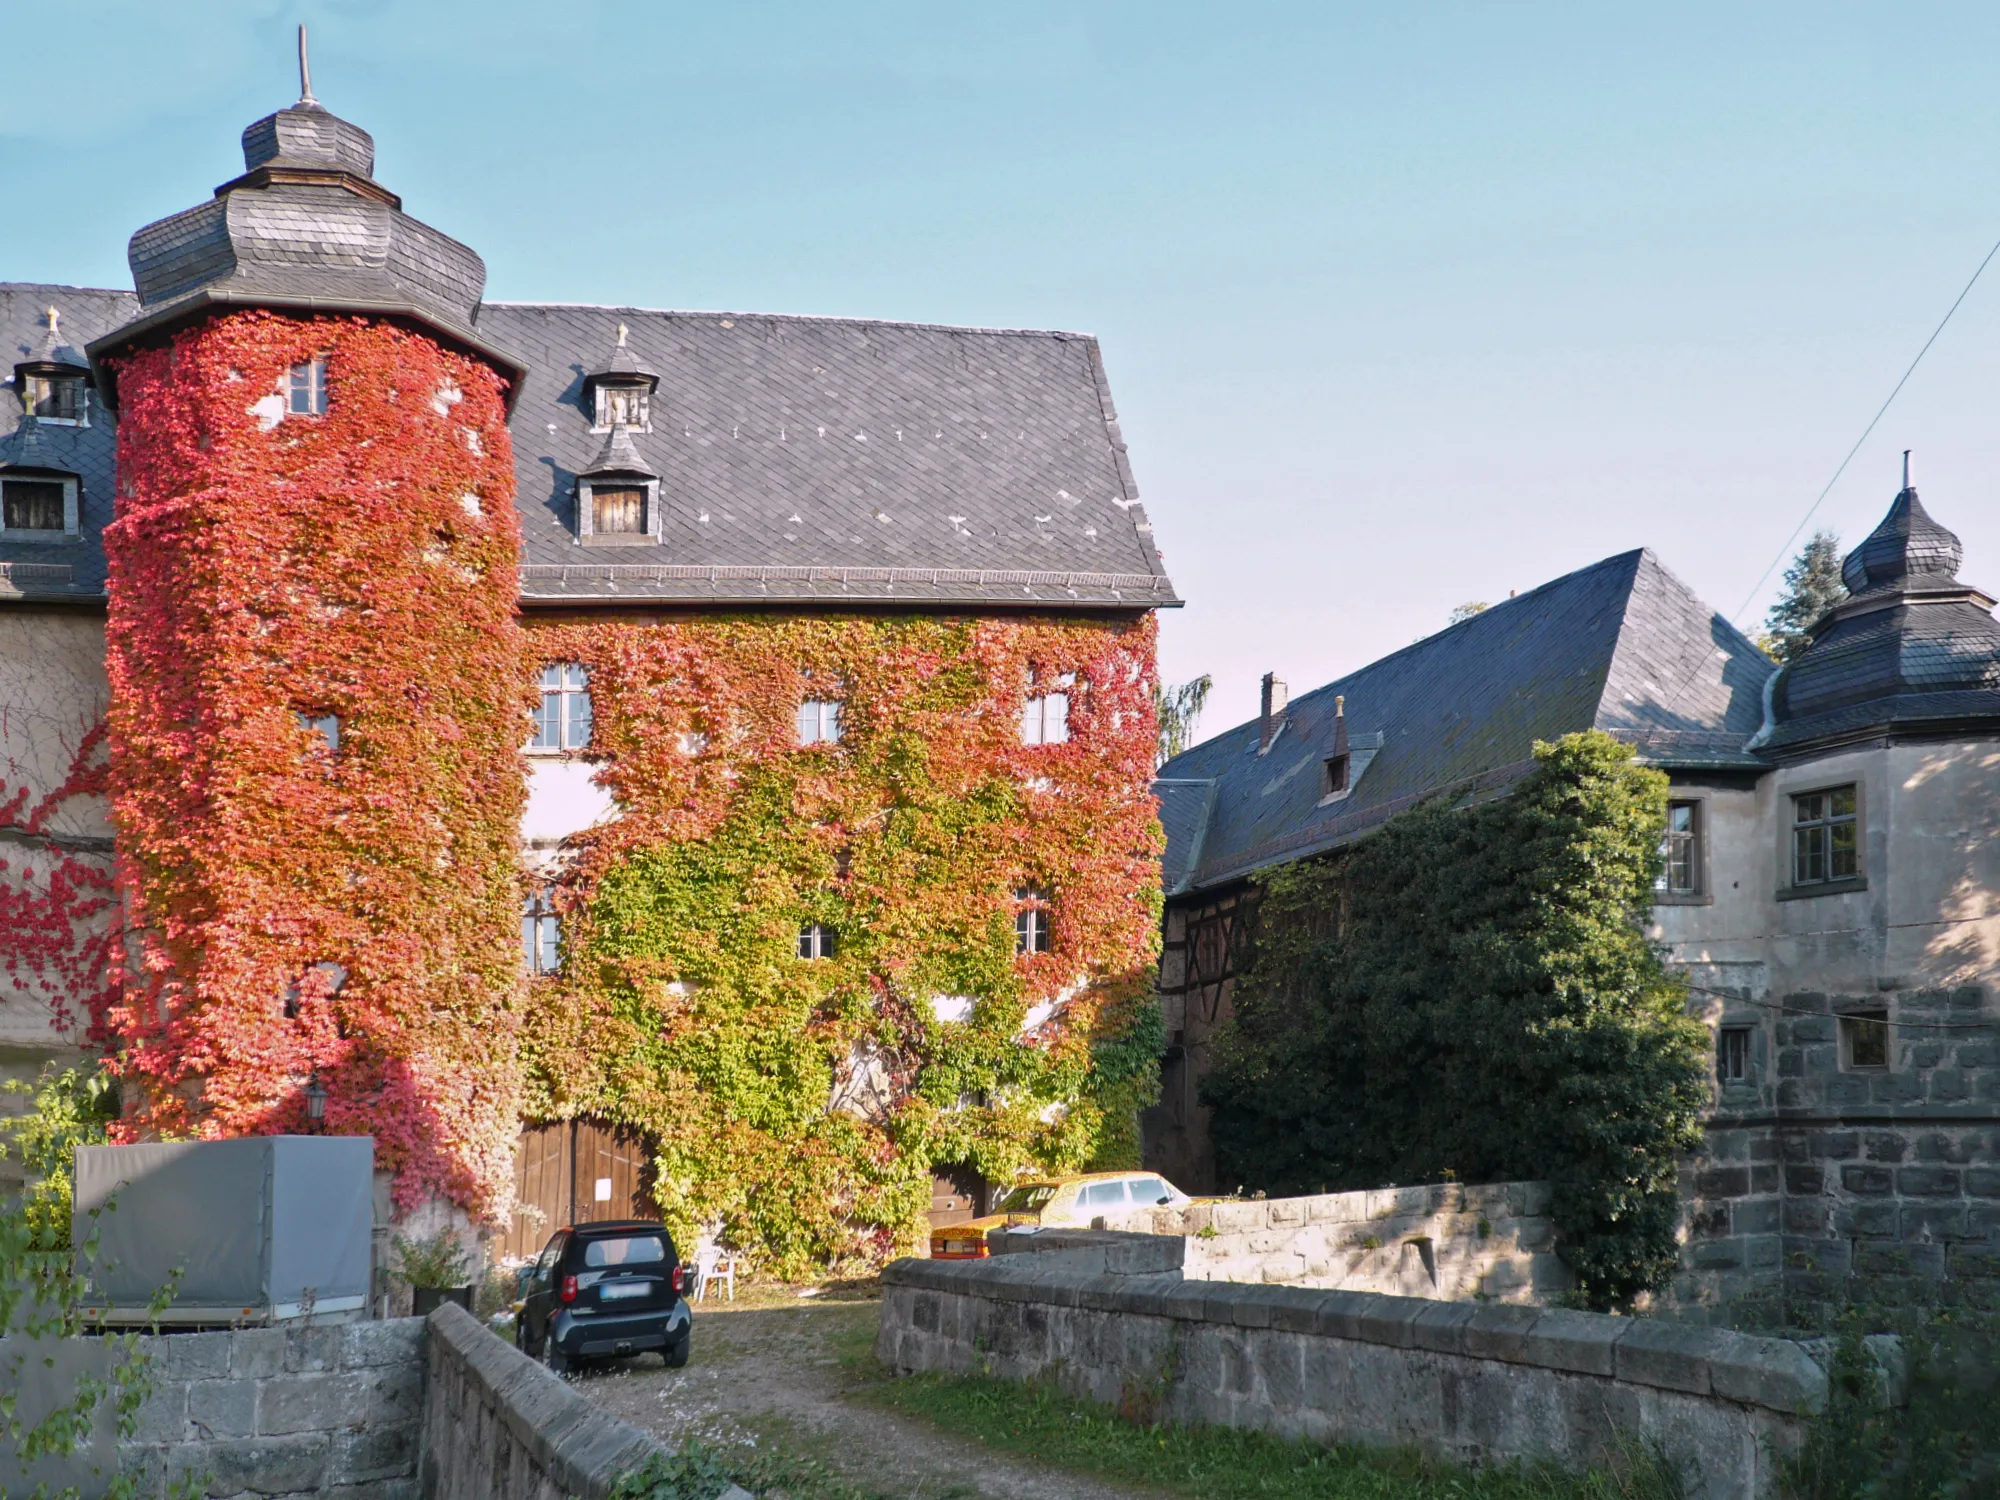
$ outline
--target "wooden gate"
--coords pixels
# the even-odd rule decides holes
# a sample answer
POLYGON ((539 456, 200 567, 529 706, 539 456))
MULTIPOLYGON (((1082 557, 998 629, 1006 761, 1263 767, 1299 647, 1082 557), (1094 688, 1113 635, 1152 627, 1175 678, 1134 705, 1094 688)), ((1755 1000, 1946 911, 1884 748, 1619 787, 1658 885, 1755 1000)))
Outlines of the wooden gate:
POLYGON ((644 1182, 649 1155, 644 1137, 635 1130, 589 1119, 523 1125, 516 1151, 516 1207, 512 1225, 494 1248, 502 1258, 526 1258, 538 1252, 557 1228, 620 1218, 651 1218, 657 1215, 644 1182))

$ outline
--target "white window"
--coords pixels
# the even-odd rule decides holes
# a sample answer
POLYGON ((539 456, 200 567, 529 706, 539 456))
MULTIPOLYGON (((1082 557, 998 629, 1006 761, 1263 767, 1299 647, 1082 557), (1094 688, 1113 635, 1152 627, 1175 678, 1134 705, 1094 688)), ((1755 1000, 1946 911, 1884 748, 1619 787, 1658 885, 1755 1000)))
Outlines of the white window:
POLYGON ((540 887, 523 899, 521 930, 524 966, 530 974, 548 974, 556 972, 560 966, 560 925, 550 888, 540 887))
POLYGON ((799 704, 797 714, 798 743, 803 746, 839 742, 842 737, 842 704, 839 700, 825 699, 808 699, 799 704))
POLYGON ((1024 889, 1016 892, 1017 909, 1015 927, 1017 956, 1050 952, 1052 932, 1047 894, 1034 889, 1024 889))
POLYGON ((300 726, 317 740, 316 747, 328 754, 338 752, 341 739, 341 720, 337 715, 306 710, 299 710, 297 716, 300 726))
POLYGON ((0 531, 23 540, 55 540, 77 532, 77 481, 72 478, 50 475, 30 478, 7 478, 0 481, 0 531))
POLYGON ((800 959, 811 961, 835 958, 836 936, 834 929, 819 923, 809 923, 801 926, 798 936, 797 954, 800 959))
POLYGON ((1022 743, 1032 746, 1063 743, 1069 740, 1070 687, 1075 683, 1075 674, 1063 674, 1051 683, 1040 683, 1031 672, 1027 696, 1023 705, 1021 725, 1022 743))
POLYGON ((529 749, 549 753, 587 748, 592 736, 592 708, 586 668, 576 662, 546 666, 541 675, 541 701, 535 715, 535 730, 529 749))
POLYGON ((325 360, 313 360, 290 367, 287 391, 288 396, 287 413, 294 416, 323 416, 328 408, 327 377, 327 364, 325 360))
POLYGON ((1655 886, 1657 893, 1668 895, 1693 896, 1701 894, 1702 851, 1701 846, 1700 803, 1693 801, 1670 801, 1668 805, 1668 821, 1661 848, 1662 864, 1655 886))
POLYGON ((87 401, 84 380, 79 376, 44 374, 25 375, 22 396, 25 411, 41 420, 72 425, 82 425, 86 419, 87 401))

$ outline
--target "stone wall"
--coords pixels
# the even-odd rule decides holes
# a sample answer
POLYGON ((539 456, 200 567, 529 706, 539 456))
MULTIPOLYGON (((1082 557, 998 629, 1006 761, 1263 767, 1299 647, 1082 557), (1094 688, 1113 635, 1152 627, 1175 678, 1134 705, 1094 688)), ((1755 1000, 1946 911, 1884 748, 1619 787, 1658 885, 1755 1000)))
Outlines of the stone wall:
POLYGON ((1658 1442, 1682 1467, 1690 1494, 1704 1500, 1746 1500, 1775 1493, 1773 1458, 1798 1442, 1803 1415, 1823 1405, 1827 1383, 1820 1367, 1795 1343, 1652 1319, 1630 1319, 1565 1310, 1434 1301, 1361 1292, 1187 1281, 1173 1274, 1088 1275, 1059 1267, 1056 1256, 1009 1256, 970 1262, 899 1261, 887 1269, 877 1354, 898 1372, 939 1371, 1050 1379, 1097 1402, 1154 1410, 1164 1420, 1253 1428, 1318 1442, 1411 1445, 1454 1460, 1474 1463, 1546 1456, 1577 1465, 1603 1460, 1632 1439, 1658 1442))
POLYGON ((414 1500, 424 1375, 422 1320, 402 1320, 164 1335, 139 1341, 151 1361, 155 1388, 138 1413, 137 1431, 120 1451, 124 1467, 138 1476, 140 1497, 162 1497, 169 1482, 187 1474, 206 1474, 208 1496, 269 1495, 337 1497, 341 1500, 414 1500))
POLYGON ((666 1451, 653 1437, 597 1408, 559 1378, 528 1359, 454 1304, 446 1304, 428 1317, 425 1363, 428 1384, 423 1410, 421 1489, 423 1500, 603 1500, 619 1477, 666 1451))
POLYGON ((1140 1210, 1105 1225, 1185 1238, 1181 1269, 1185 1278, 1373 1291, 1422 1298, 1540 1302, 1571 1287, 1573 1278, 1554 1252, 1547 1184, 1526 1182, 1476 1186, 1449 1183, 1302 1197, 1189 1204, 1185 1208, 1140 1210))

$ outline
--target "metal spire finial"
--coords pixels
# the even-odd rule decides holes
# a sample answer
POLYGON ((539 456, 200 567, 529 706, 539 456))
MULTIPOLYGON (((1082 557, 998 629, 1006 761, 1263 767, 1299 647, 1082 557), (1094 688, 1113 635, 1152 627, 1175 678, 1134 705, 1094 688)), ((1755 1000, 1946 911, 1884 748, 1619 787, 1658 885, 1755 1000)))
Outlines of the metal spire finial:
POLYGON ((298 53, 301 88, 300 104, 313 104, 317 103, 312 91, 310 75, 307 40, 307 29, 304 23, 298 25, 298 53))
POLYGON ((1910 450, 1903 450, 1902 461, 1902 488, 1907 491, 1910 487, 1910 450))

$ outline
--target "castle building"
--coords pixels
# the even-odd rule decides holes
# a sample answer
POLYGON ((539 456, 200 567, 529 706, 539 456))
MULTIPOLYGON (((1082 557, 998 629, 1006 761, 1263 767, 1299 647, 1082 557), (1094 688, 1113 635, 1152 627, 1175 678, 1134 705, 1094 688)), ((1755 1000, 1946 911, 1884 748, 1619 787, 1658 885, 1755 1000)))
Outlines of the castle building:
POLYGON ((1669 1300, 1691 1314, 1741 1316, 1748 1301, 1796 1318, 1837 1300, 1990 1299, 2000 1287, 2000 664, 1993 598, 1957 578, 1961 546, 1905 486, 1878 527, 1844 561, 1845 600, 1814 626, 1808 646, 1781 669, 1645 552, 1624 553, 1519 595, 1290 703, 1269 683, 1264 715, 1181 754, 1161 769, 1167 897, 1160 989, 1168 1040, 1161 1101, 1145 1116, 1145 1160, 1194 1191, 1222 1190, 1200 1094, 1252 930, 1259 872, 1346 846, 1420 800, 1500 796, 1532 767, 1533 743, 1592 728, 1611 733, 1672 782, 1651 931, 1689 985, 1689 1005, 1713 1031, 1713 1099, 1702 1153, 1682 1169, 1683 1266, 1669 1300))
POLYGON ((373 174, 373 140, 307 96, 243 132, 244 172, 131 239, 132 291, 0 283, 0 330, 14 354, 0 427, 0 1065, 17 1078, 90 1048, 112 1057, 128 1134, 372 1133, 400 1215, 471 1218, 529 1252, 551 1224, 644 1207, 790 1267, 880 1256, 1015 1171, 1130 1155, 1151 1069, 1103 1062, 1144 1048, 1157 920, 1153 611, 1178 604, 1139 501, 1092 337, 803 317, 485 302, 479 255, 409 215, 373 174))

